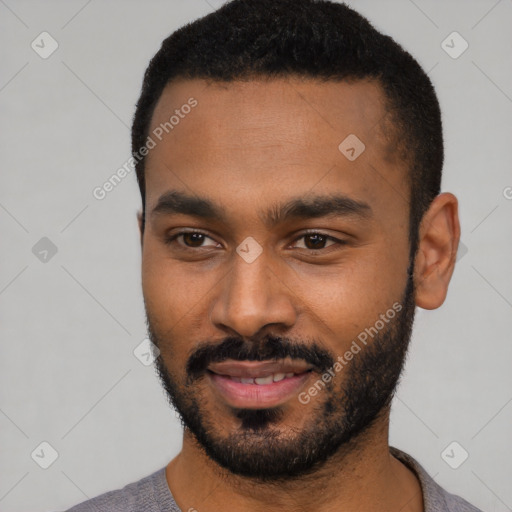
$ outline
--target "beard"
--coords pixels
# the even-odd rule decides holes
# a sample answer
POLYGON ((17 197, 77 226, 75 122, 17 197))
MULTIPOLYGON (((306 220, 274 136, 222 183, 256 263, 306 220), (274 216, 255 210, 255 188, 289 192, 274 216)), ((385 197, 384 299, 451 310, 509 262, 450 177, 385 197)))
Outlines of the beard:
POLYGON ((316 343, 297 342, 284 337, 268 336, 253 343, 232 336, 217 344, 203 343, 191 353, 186 364, 186 379, 181 379, 169 372, 162 357, 162 350, 170 347, 169 338, 158 334, 146 307, 149 338, 161 351, 155 362, 156 370, 170 403, 178 413, 184 428, 190 432, 209 458, 232 473, 265 482, 291 479, 314 473, 331 457, 342 449, 349 451, 356 448, 355 440, 371 427, 379 417, 389 409, 403 368, 412 331, 415 310, 413 278, 410 271, 408 281, 401 301, 402 309, 353 358, 311 401, 308 406, 294 404, 293 408, 304 407, 300 427, 284 420, 287 405, 264 409, 238 409, 230 407, 232 418, 239 420, 239 427, 227 434, 220 433, 218 413, 208 413, 207 402, 200 392, 201 382, 206 379, 207 368, 210 363, 223 361, 227 359, 262 361, 288 357, 305 360, 320 377, 335 364, 335 356, 316 343))

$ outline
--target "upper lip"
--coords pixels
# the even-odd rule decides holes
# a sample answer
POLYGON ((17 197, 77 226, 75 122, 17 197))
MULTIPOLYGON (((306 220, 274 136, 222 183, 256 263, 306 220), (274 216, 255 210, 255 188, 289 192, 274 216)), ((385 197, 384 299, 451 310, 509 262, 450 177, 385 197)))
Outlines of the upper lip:
POLYGON ((240 378, 253 378, 264 377, 278 373, 292 373, 299 374, 311 370, 312 366, 301 360, 294 360, 287 358, 285 359, 266 361, 246 361, 226 360, 221 362, 211 363, 207 368, 212 372, 221 375, 240 378))

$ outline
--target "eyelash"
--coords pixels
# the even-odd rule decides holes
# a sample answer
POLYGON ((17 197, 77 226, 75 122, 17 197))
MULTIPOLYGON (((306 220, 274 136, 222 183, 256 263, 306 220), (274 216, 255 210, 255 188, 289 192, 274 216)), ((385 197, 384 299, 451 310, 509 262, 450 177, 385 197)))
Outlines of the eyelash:
MULTIPOLYGON (((327 240, 335 242, 340 246, 348 244, 345 240, 338 239, 326 234, 319 231, 309 231, 303 233, 292 241, 294 243, 301 239, 307 236, 316 235, 323 237, 327 240)), ((197 233, 213 240, 210 236, 203 232, 198 230, 192 230, 188 231, 182 231, 175 234, 165 239, 165 244, 170 245, 179 237, 186 234, 193 234, 197 233)), ((317 254, 329 248, 335 246, 333 245, 320 249, 310 249, 304 248, 311 254, 317 254)), ((196 251, 196 249, 200 249, 203 247, 191 248, 181 244, 180 249, 187 251, 196 251)))

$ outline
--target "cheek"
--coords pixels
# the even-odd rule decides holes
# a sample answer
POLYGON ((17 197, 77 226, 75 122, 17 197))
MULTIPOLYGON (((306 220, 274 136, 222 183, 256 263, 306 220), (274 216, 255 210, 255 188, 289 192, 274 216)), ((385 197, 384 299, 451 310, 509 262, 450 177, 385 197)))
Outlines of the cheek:
MULTIPOLYGON (((157 251, 148 248, 142 262, 142 287, 147 317, 151 328, 158 341, 157 343, 162 357, 165 363, 165 368, 172 374, 174 379, 183 371, 185 361, 188 355, 188 348, 187 341, 190 336, 190 330, 187 323, 187 314, 191 311, 190 296, 186 291, 183 281, 183 276, 171 270, 171 263, 158 257, 157 251)), ((180 376, 177 381, 183 381, 180 376)))
POLYGON ((393 246, 388 244, 386 248, 374 254, 370 254, 366 267, 361 270, 360 278, 356 284, 358 291, 354 291, 353 303, 352 307, 361 312, 357 327, 358 333, 368 327, 373 326, 379 317, 391 309, 396 302, 400 303, 407 283, 408 253, 406 246, 399 250, 397 246, 393 246))
POLYGON ((142 288, 147 310, 153 322, 157 324, 160 332, 172 330, 172 335, 189 328, 191 323, 197 315, 200 315, 208 300, 209 292, 214 287, 215 279, 219 279, 218 275, 206 269, 200 270, 198 266, 172 260, 165 251, 165 246, 148 238, 148 243, 145 242, 142 258, 142 288))
POLYGON ((384 244, 376 244, 356 252, 353 258, 349 258, 341 264, 301 280, 301 288, 300 295, 304 304, 316 315, 310 319, 321 332, 325 333, 326 339, 336 339, 337 343, 350 344, 355 337, 366 328, 374 325, 381 315, 392 309, 395 302, 400 302, 407 282, 408 253, 406 245, 399 249, 384 248, 384 244))

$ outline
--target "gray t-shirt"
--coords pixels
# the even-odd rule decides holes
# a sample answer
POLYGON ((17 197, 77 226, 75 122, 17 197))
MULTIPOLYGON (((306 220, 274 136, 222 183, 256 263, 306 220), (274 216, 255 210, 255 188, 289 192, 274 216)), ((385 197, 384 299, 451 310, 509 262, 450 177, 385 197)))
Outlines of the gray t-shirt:
MULTIPOLYGON (((175 502, 166 480, 165 467, 136 482, 129 484, 122 489, 111 491, 73 507, 65 512, 182 512, 175 502)), ((462 498, 447 492, 434 481, 414 458, 397 448, 390 447, 390 453, 411 469, 417 476, 420 482, 423 493, 424 512, 482 512, 462 498)))

